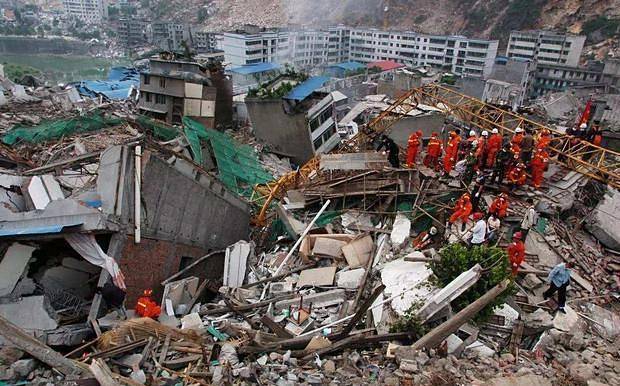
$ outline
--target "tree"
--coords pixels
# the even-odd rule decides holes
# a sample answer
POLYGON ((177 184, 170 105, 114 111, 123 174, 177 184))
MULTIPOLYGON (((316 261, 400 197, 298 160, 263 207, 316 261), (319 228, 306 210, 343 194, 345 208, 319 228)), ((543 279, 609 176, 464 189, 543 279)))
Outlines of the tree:
MULTIPOLYGON (((479 264, 486 270, 478 282, 451 303, 454 311, 458 312, 486 293, 492 288, 510 276, 508 256, 504 249, 493 247, 481 246, 468 249, 459 243, 454 243, 440 250, 441 259, 432 261, 429 265, 435 276, 434 280, 437 287, 443 288, 462 273, 479 264)), ((494 308, 504 303, 507 297, 516 291, 513 283, 507 289, 490 304, 478 313, 474 320, 479 323, 487 320, 493 313, 494 308)))

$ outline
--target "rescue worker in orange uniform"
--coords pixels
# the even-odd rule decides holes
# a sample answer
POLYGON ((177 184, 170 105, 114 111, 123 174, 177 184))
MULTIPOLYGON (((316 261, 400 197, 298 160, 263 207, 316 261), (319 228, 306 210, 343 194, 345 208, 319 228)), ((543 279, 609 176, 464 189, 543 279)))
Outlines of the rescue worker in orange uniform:
POLYGON ((421 131, 416 131, 418 132, 412 133, 409 137, 408 141, 407 156, 407 167, 411 168, 415 165, 418 151, 421 143, 422 133, 421 131))
POLYGON ((497 154, 501 148, 503 139, 499 133, 497 128, 492 129, 492 134, 489 138, 487 142, 487 150, 488 148, 486 163, 486 168, 492 168, 495 162, 497 154))
POLYGON ((478 138, 478 142, 475 155, 477 160, 476 163, 476 170, 480 170, 485 166, 486 159, 488 152, 488 133, 485 129, 481 134, 480 138, 478 138))
POLYGON ((513 136, 511 140, 511 143, 520 147, 523 139, 524 138, 523 129, 519 127, 518 126, 515 130, 515 134, 513 136))
POLYGON ((161 307, 151 299, 152 293, 152 289, 148 289, 143 291, 143 296, 138 299, 135 309, 136 314, 142 317, 147 317, 155 319, 158 318, 161 312, 161 307))
POLYGON ((453 213, 449 219, 449 223, 453 223, 457 221, 457 220, 461 220, 463 224, 467 222, 468 218, 472 211, 472 207, 471 198, 469 193, 465 193, 458 199, 455 205, 453 213))
POLYGON ((538 140, 536 144, 536 150, 545 149, 548 147, 551 141, 551 134, 549 130, 547 129, 543 129, 538 140))
POLYGON ((476 144, 478 139, 475 131, 471 130, 466 140, 462 141, 459 146, 458 155, 458 159, 461 160, 467 157, 471 152, 475 150, 474 141, 476 144))
POLYGON ((457 161, 458 150, 461 139, 460 135, 460 130, 450 131, 450 137, 447 144, 443 162, 444 169, 445 173, 450 173, 454 167, 457 161))
POLYGON ((513 189, 517 185, 521 186, 525 184, 527 176, 524 163, 519 162, 514 166, 513 166, 508 174, 507 179, 510 184, 513 189))
POLYGON ((425 166, 437 171, 439 167, 438 161, 441 155, 443 147, 441 140, 437 137, 440 135, 436 132, 433 132, 428 142, 427 147, 427 152, 423 162, 425 166))
POLYGON ((489 214, 493 214, 497 218, 502 219, 506 217, 509 204, 506 193, 502 193, 494 200, 489 208, 489 214))
POLYGON ((522 232, 516 232, 513 236, 513 242, 507 246, 507 251, 511 267, 513 277, 517 275, 520 265, 524 262, 525 256, 525 246, 522 240, 522 232))
POLYGON ((594 123, 588 133, 588 141, 597 146, 601 146, 602 140, 602 131, 599 124, 598 123, 594 123))
POLYGON ((547 168, 549 160, 549 155, 545 149, 537 150, 530 164, 532 180, 532 187, 539 188, 542 183, 544 173, 547 168))

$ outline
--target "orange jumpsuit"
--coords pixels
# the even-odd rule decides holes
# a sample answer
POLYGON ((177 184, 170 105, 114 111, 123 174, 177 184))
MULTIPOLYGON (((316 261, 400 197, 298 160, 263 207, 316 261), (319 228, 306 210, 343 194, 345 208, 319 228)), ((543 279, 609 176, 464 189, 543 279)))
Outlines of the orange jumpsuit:
POLYGON ((524 243, 520 240, 515 240, 507 247, 507 251, 511 265, 512 271, 512 275, 516 276, 519 266, 524 262, 525 256, 525 247, 524 243))
POLYGON ((520 147, 521 143, 524 137, 525 136, 521 133, 517 133, 512 137, 511 142, 514 145, 518 145, 520 149, 520 147))
POLYGON ((447 144, 446 150, 443 161, 445 173, 449 173, 453 168, 457 161, 458 148, 460 143, 461 139, 456 133, 452 132, 451 137, 447 144))
POLYGON ((507 200, 505 198, 501 197, 497 197, 492 203, 489 209, 489 213, 494 215, 498 218, 502 219, 502 218, 506 217, 508 208, 509 205, 507 200))
POLYGON ((449 220, 450 223, 454 223, 456 221, 460 219, 463 223, 467 222, 468 218, 472 211, 472 204, 468 196, 462 196, 456 203, 454 211, 449 220))
POLYGON ((546 149, 549 145, 551 141, 551 136, 549 135, 541 135, 536 145, 536 150, 546 149))
POLYGON ((502 136, 499 134, 492 134, 489 139, 487 144, 488 148, 487 158, 486 161, 486 166, 489 168, 493 168, 497 154, 501 148, 502 144, 502 136))
POLYGON ((602 140, 603 139, 602 134, 599 133, 595 134, 592 142, 592 143, 597 146, 601 146, 602 140))
POLYGON ((436 136, 432 136, 429 140, 427 147, 427 152, 426 156, 424 160, 424 164, 426 167, 430 167, 436 170, 438 169, 438 160, 441 155, 442 151, 442 144, 440 140, 436 136))
POLYGON ((539 188, 542 183, 543 179, 543 175, 548 163, 548 154, 545 150, 541 150, 536 152, 530 164, 532 177, 532 184, 535 188, 539 188))
POLYGON ((484 136, 480 136, 477 141, 477 145, 475 155, 477 161, 476 162, 476 168, 477 170, 481 169, 484 165, 486 160, 485 159, 486 155, 488 151, 488 142, 485 138, 484 136))
POLYGON ((511 169, 507 176, 509 183, 519 185, 524 185, 526 181, 526 173, 523 167, 516 167, 511 168, 511 169))
POLYGON ((142 317, 146 317, 155 319, 160 316, 161 310, 160 306, 151 299, 152 290, 145 290, 143 296, 138 299, 135 309, 136 314, 142 317))
POLYGON ((417 133, 414 133, 409 136, 408 142, 407 155, 407 166, 411 168, 415 163, 420 144, 420 138, 417 133))

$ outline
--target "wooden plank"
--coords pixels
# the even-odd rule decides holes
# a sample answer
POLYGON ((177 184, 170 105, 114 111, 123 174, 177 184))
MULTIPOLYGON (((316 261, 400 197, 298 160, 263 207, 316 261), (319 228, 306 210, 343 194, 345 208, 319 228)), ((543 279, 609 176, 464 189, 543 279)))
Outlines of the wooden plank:
POLYGON ((290 333, 277 323, 268 316, 267 315, 263 315, 261 319, 261 322, 266 325, 269 329, 279 337, 284 338, 292 338, 293 334, 290 333))
POLYGON ((162 349, 159 356, 159 362, 162 363, 165 361, 168 351, 169 345, 170 347, 171 336, 168 334, 165 339, 162 349))
POLYGON ((42 362, 66 375, 73 375, 82 374, 86 371, 72 360, 64 357, 59 353, 29 335, 23 330, 0 315, 0 335, 4 336, 7 341, 11 343, 16 347, 42 362))
POLYGON ((163 281, 161 283, 162 286, 164 286, 168 283, 172 281, 188 271, 203 261, 217 254, 224 253, 225 253, 225 250, 219 250, 210 253, 199 258, 194 262, 189 265, 182 270, 174 274, 163 281))
POLYGON ((118 382, 116 382, 112 376, 112 372, 107 365, 102 359, 94 359, 89 367, 94 376, 97 380, 101 386, 120 386, 118 382))
POLYGON ((340 336, 346 336, 352 331, 355 326, 362 318, 366 313, 366 312, 378 296, 382 294, 385 288, 385 285, 381 284, 373 290, 372 294, 365 301, 359 308, 356 312, 353 317, 349 322, 343 329, 340 336))

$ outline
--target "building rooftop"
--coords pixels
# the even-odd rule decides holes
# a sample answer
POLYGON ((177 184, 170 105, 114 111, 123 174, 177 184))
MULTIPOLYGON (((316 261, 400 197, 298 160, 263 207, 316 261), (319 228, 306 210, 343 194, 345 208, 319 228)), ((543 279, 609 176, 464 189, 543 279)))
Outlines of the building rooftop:
POLYGON ((387 71, 405 67, 405 65, 392 61, 388 60, 384 60, 382 61, 378 61, 372 62, 367 65, 368 68, 372 68, 377 67, 381 69, 381 71, 387 71))
POLYGON ((324 84, 328 82, 330 78, 322 76, 316 76, 308 79, 294 88, 291 92, 284 97, 284 99, 288 99, 300 101, 305 99, 309 96, 314 92, 324 86, 324 84))
POLYGON ((346 71, 354 71, 365 68, 365 65, 361 63, 354 61, 347 61, 349 62, 344 62, 336 64, 330 66, 328 67, 342 69, 346 71))
POLYGON ((255 64, 244 65, 230 69, 230 72, 245 75, 258 73, 270 71, 277 70, 281 68, 280 64, 272 63, 259 63, 255 64))

